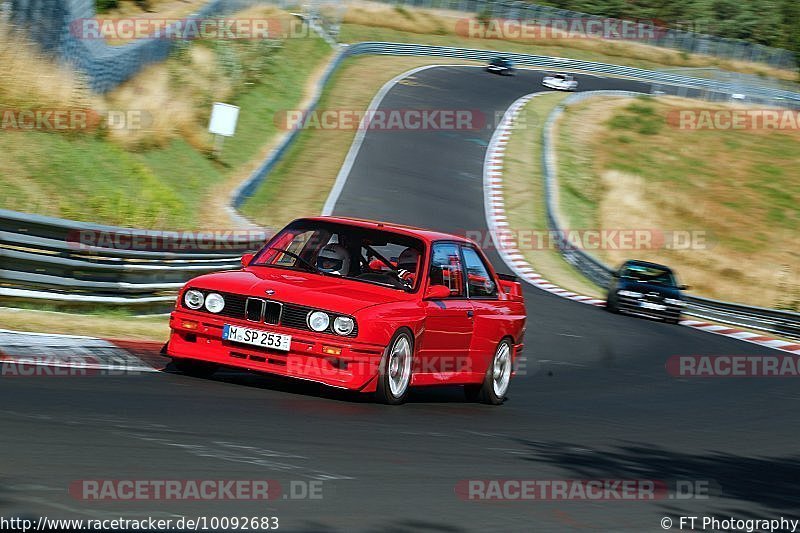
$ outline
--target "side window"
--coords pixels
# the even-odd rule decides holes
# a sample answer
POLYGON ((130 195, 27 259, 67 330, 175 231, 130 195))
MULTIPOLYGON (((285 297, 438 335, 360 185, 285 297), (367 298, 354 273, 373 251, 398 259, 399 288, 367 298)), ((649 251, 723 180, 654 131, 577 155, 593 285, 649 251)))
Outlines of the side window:
POLYGON ((432 256, 430 268, 430 284, 444 285, 450 288, 451 293, 451 297, 464 297, 465 293, 463 279, 463 273, 458 244, 442 243, 433 245, 432 252, 432 256))
POLYGON ((488 298, 497 296, 497 288, 489 273, 489 271, 479 254, 472 248, 465 246, 463 252, 467 275, 467 284, 469 297, 484 297, 488 298))

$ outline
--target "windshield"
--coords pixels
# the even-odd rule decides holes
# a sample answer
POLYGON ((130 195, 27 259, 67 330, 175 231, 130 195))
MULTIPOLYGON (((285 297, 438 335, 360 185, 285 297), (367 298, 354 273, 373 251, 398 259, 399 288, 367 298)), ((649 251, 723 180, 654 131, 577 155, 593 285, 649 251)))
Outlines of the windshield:
POLYGON ((620 278, 631 279, 638 282, 654 284, 666 286, 677 286, 674 277, 671 271, 667 269, 657 267, 634 264, 628 264, 622 270, 620 274, 620 278))
POLYGON ((384 286, 399 290, 414 291, 418 285, 421 260, 424 256, 424 245, 419 239, 387 231, 319 221, 301 220, 293 223, 276 235, 252 262, 251 266, 267 266, 312 272, 320 275, 335 276, 384 286))

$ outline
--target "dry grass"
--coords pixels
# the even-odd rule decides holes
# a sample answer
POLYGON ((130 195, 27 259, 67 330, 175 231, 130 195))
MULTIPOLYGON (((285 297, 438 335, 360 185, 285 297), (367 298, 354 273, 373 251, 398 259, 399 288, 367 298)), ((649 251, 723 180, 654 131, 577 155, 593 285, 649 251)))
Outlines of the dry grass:
POLYGON ((19 109, 33 109, 37 108, 66 110, 71 109, 87 109, 95 107, 96 100, 90 93, 86 79, 40 53, 37 47, 23 35, 11 31, 9 27, 0 22, 0 61, 6 74, 0 77, 0 103, 4 108, 19 109))
MULTIPOLYGON (((142 118, 141 127, 109 129, 109 138, 126 149, 137 150, 162 146, 177 137, 183 137, 196 149, 207 151, 211 148, 212 138, 206 131, 211 102, 227 100, 239 89, 227 71, 223 56, 231 56, 231 51, 216 52, 215 47, 226 46, 238 53, 257 55, 258 50, 240 52, 241 46, 252 46, 252 43, 209 43, 197 42, 183 48, 166 61, 147 67, 136 76, 105 96, 92 95, 84 76, 56 63, 38 51, 37 47, 23 36, 9 31, 7 27, 0 25, 0 61, 10 75, 0 78, 0 101, 4 107, 15 109, 92 109, 103 116, 110 111, 128 113, 132 111, 142 118)), ((237 14, 242 17, 266 17, 280 19, 287 22, 293 18, 289 14, 268 6, 251 8, 237 14)))
MULTIPOLYGON (((547 116, 558 103, 567 96, 563 93, 554 93, 535 97, 525 106, 520 119, 522 126, 515 129, 508 143, 503 164, 504 203, 510 229, 513 236, 523 231, 534 231, 538 235, 547 234, 548 229, 545 204, 543 194, 544 188, 541 170, 541 136, 543 124, 547 116)), ((588 280, 570 264, 565 261, 555 248, 536 249, 522 244, 517 247, 536 271, 551 282, 581 294, 597 297, 604 297, 603 291, 588 280)))
POLYGON ((95 315, 86 315, 21 309, 3 308, 0 311, 0 329, 4 329, 45 333, 94 336, 104 338, 163 341, 167 339, 169 334, 168 317, 164 316, 143 317, 123 316, 111 317, 95 315))
POLYGON ((197 10, 207 3, 207 0, 147 0, 147 10, 133 0, 120 0, 116 9, 109 10, 101 15, 105 17, 131 17, 131 16, 152 18, 157 17, 170 18, 174 18, 186 16, 197 10))
MULTIPOLYGON (((198 41, 191 46, 184 47, 165 62, 149 66, 136 76, 107 95, 104 104, 107 109, 141 111, 146 120, 143 127, 111 130, 111 138, 130 150, 164 145, 171 139, 179 136, 185 138, 195 149, 210 152, 213 140, 206 128, 212 102, 228 100, 239 88, 226 69, 224 56, 229 55, 229 51, 216 52, 215 46, 249 46, 253 43, 206 43, 198 41)), ((239 18, 269 18, 279 20, 286 24, 294 17, 271 6, 259 6, 236 13, 239 18)))
MULTIPOLYGON (((324 204, 355 135, 355 130, 310 130, 303 132, 290 151, 265 182, 245 205, 243 210, 246 216, 266 227, 281 227, 294 218, 318 214, 324 204)), ((348 59, 339 70, 320 101, 319 109, 365 110, 382 85, 397 75, 418 66, 442 63, 442 59, 409 57, 403 58, 366 56, 348 59)), ((446 60, 448 64, 471 63, 464 61, 446 60)))
MULTIPOLYGON (((800 305, 800 206, 800 186, 796 172, 797 155, 800 151, 799 131, 742 130, 688 131, 665 125, 666 114, 672 110, 699 107, 698 101, 670 98, 646 104, 637 101, 635 109, 651 109, 643 116, 631 110, 631 99, 596 100, 577 105, 561 120, 559 138, 559 156, 570 161, 561 172, 562 206, 573 223, 605 228, 635 228, 694 231, 707 236, 707 242, 686 249, 606 250, 600 254, 607 263, 616 264, 632 256, 673 265, 684 280, 700 295, 770 307, 797 309, 800 305), (661 122, 658 132, 640 133, 640 124, 661 122), (633 128, 620 128, 619 117, 633 117, 633 128)), ((730 106, 702 104, 703 108, 722 109, 730 106)))
POLYGON ((476 21, 463 13, 440 10, 431 10, 416 8, 396 8, 380 4, 360 2, 349 8, 344 17, 345 24, 367 28, 379 28, 422 35, 449 37, 449 42, 433 43, 476 48, 501 49, 524 53, 575 57, 577 51, 583 58, 631 65, 631 60, 638 62, 633 66, 668 67, 713 67, 739 72, 773 77, 784 80, 797 81, 797 72, 774 68, 764 64, 727 60, 696 54, 688 54, 679 51, 632 42, 611 41, 591 38, 570 38, 504 39, 466 38, 462 29, 468 20, 476 21))
POLYGON ((224 101, 233 93, 233 86, 221 72, 214 52, 205 46, 195 45, 188 49, 184 60, 170 59, 166 62, 152 65, 146 68, 135 77, 108 94, 103 102, 108 110, 136 110, 144 119, 141 127, 115 129, 111 130, 111 139, 130 149, 140 149, 164 145, 173 138, 183 136, 195 149, 208 150, 212 140, 203 127, 202 120, 208 113, 207 106, 199 107, 198 102, 224 101))

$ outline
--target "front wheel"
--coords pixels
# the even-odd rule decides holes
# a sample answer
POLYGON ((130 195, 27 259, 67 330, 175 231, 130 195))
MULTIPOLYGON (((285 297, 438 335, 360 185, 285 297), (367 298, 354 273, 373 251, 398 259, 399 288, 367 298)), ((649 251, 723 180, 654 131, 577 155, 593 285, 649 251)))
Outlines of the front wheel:
POLYGON ((400 330, 393 337, 384 353, 380 363, 378 381, 376 392, 376 401, 392 405, 402 404, 406 400, 411 380, 413 352, 413 338, 408 330, 400 330))
POLYGON ((513 348, 509 339, 504 339, 499 343, 492 360, 486 372, 483 383, 479 386, 469 385, 465 387, 465 393, 468 399, 477 400, 483 403, 494 405, 502 404, 506 396, 510 382, 512 366, 512 352, 513 348))

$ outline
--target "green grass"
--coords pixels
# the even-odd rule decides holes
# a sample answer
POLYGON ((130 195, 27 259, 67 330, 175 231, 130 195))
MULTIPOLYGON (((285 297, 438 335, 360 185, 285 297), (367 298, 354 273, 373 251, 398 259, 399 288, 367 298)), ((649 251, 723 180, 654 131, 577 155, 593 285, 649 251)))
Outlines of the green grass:
MULTIPOLYGON (((544 232, 548 231, 541 162, 541 141, 543 125, 548 115, 567 95, 563 93, 554 93, 535 97, 526 105, 521 116, 527 127, 515 129, 508 143, 504 160, 504 202, 509 225, 512 232, 530 230, 544 232)), ((602 290, 589 281, 572 265, 565 261, 556 248, 539 249, 531 249, 522 245, 520 251, 537 272, 553 283, 585 295, 602 297, 602 290)))
POLYGON ((0 149, 9 163, 0 168, 0 206, 7 209, 44 214, 72 219, 136 227, 192 228, 210 222, 197 219, 197 215, 211 188, 225 180, 242 165, 253 159, 278 132, 272 116, 278 111, 298 107, 306 84, 312 74, 331 53, 330 47, 319 38, 288 39, 266 66, 264 75, 255 83, 248 86, 229 102, 241 107, 236 136, 226 139, 220 160, 213 160, 182 138, 172 139, 166 146, 129 151, 98 133, 80 135, 37 132, 4 133, 0 138, 0 149))
MULTIPOLYGON (((307 130, 300 133, 268 176, 257 189, 255 193, 245 201, 241 209, 242 213, 253 220, 261 220, 265 206, 269 206, 279 191, 285 187, 288 180, 291 180, 300 161, 303 157, 308 147, 320 141, 313 130, 307 130)), ((347 58, 330 78, 319 99, 317 109, 323 110, 336 107, 336 102, 332 102, 332 97, 331 93, 334 87, 341 84, 347 66, 360 58, 347 58)), ((305 205, 302 207, 310 213, 317 214, 323 209, 324 197, 314 205, 305 205)), ((340 155, 331 153, 331 157, 340 155)))

